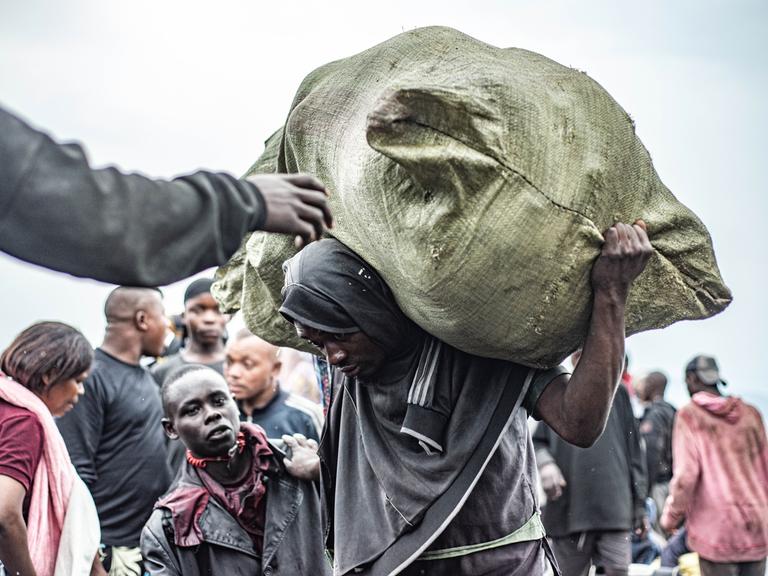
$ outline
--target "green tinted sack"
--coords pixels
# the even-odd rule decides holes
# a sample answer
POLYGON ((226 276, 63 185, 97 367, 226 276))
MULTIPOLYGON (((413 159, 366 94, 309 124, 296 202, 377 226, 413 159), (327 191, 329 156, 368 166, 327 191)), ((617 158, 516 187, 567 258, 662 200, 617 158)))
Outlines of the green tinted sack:
MULTIPOLYGON (((552 366, 582 343, 591 311, 590 271, 602 244, 602 232, 615 223, 645 219, 655 252, 645 271, 632 287, 626 315, 628 334, 666 326, 679 320, 705 318, 725 309, 732 296, 719 275, 708 232, 696 216, 676 200, 658 177, 627 113, 594 81, 585 74, 523 49, 497 49, 451 29, 433 27, 406 32, 366 51, 315 70, 301 84, 284 127, 268 141, 266 152, 250 172, 306 172, 316 174, 331 191, 330 203, 337 223, 331 233, 367 260, 388 283, 403 311, 425 330, 470 353, 514 360, 532 366, 552 366)), ((249 329, 276 343, 297 346, 293 328, 277 314, 282 284, 281 263, 295 252, 291 238, 256 233, 219 273, 215 293, 230 311, 241 307, 249 329)))

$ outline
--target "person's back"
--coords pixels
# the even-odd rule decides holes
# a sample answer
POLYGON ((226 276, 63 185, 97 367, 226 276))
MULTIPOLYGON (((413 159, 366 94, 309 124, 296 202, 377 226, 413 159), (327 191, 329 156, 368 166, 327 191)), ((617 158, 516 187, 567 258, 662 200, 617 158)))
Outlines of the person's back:
POLYGON ((139 364, 140 356, 160 353, 165 333, 165 320, 159 291, 154 290, 119 287, 111 293, 105 306, 108 327, 102 346, 96 350, 93 369, 85 384, 85 395, 71 412, 57 422, 74 464, 91 491, 97 506, 107 558, 105 564, 109 565, 116 555, 120 555, 120 561, 140 567, 140 557, 137 552, 141 530, 158 496, 166 490, 171 481, 161 423, 162 411, 158 388, 149 372, 139 364))
POLYGON ((640 424, 639 430, 646 443, 649 484, 650 487, 663 483, 668 483, 672 476, 672 433, 676 412, 676 408, 663 399, 659 399, 654 401, 647 407, 640 424))
POLYGON ((686 382, 693 401, 678 411, 673 434, 674 472, 669 494, 661 520, 662 527, 668 530, 676 529, 685 518, 688 546, 700 556, 703 576, 719 574, 726 568, 733 574, 763 574, 768 548, 768 442, 763 422, 757 409, 736 397, 722 395, 718 387, 723 384, 714 357, 696 356, 686 368, 686 382))
POLYGON ((654 370, 637 382, 636 388, 637 398, 645 407, 639 426, 639 432, 645 443, 648 485, 648 493, 654 502, 658 513, 654 516, 653 527, 658 533, 664 533, 659 523, 660 515, 669 492, 669 483, 672 477, 673 464, 672 449, 672 437, 676 408, 664 400, 664 396, 668 380, 665 374, 654 370))
POLYGON ((753 560, 764 558, 768 549, 768 444, 761 417, 757 409, 736 397, 725 397, 700 393, 695 395, 693 401, 678 412, 675 430, 675 454, 696 454, 695 461, 687 457, 683 466, 677 469, 674 482, 679 490, 691 489, 687 512, 688 540, 690 547, 707 558, 753 560), (699 475, 695 485, 690 483, 694 474, 699 475))

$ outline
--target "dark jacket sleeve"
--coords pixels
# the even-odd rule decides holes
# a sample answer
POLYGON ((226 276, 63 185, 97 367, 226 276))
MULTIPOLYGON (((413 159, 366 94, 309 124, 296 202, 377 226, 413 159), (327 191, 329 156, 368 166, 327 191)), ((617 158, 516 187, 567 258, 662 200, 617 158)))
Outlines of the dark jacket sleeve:
POLYGON ((625 389, 621 385, 616 395, 617 400, 620 404, 623 428, 625 432, 627 443, 627 457, 630 467, 630 475, 633 513, 635 519, 645 514, 645 500, 648 494, 648 485, 645 452, 641 443, 637 422, 634 416, 629 396, 625 389))
POLYGON ((162 509, 155 509, 142 530, 140 545, 145 571, 151 576, 181 576, 183 571, 173 551, 172 546, 169 542, 162 524, 162 509))
POLYGON ((247 232, 261 228, 266 217, 263 198, 254 185, 222 173, 199 172, 169 181, 151 179, 138 174, 125 174, 112 167, 92 170, 80 145, 61 145, 0 107, 0 250, 26 261, 70 274, 117 284, 151 286, 168 284, 210 267, 222 264, 236 251, 247 232))

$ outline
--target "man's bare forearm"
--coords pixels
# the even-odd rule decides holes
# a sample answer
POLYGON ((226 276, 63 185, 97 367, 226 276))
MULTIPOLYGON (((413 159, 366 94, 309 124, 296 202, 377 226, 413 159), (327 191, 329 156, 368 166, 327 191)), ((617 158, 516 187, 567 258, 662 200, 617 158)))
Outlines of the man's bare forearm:
POLYGON ((623 368, 625 336, 624 313, 626 296, 613 291, 601 291, 595 293, 591 320, 588 334, 585 340, 581 356, 568 385, 564 390, 563 401, 573 432, 588 444, 593 443, 603 431, 623 368))
POLYGON ((592 281, 594 298, 588 334, 585 339, 581 357, 571 378, 563 376, 552 382, 543 392, 536 407, 538 414, 558 435, 568 442, 583 447, 589 446, 598 439, 604 428, 623 367, 625 330, 624 315, 627 297, 633 280, 641 273, 653 251, 646 234, 645 224, 639 221, 632 226, 618 223, 606 232, 601 254, 593 266, 592 281))

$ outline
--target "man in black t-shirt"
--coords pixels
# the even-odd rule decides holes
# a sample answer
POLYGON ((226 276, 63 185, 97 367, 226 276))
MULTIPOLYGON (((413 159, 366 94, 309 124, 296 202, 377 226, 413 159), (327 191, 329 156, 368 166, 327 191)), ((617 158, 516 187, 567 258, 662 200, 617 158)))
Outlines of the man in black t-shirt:
POLYGON ((74 465, 91 492, 97 507, 106 555, 105 566, 108 570, 113 560, 134 568, 138 574, 143 573, 138 545, 142 527, 151 514, 155 501, 170 486, 171 474, 167 465, 164 435, 161 422, 163 415, 158 388, 149 372, 139 364, 142 355, 157 356, 162 350, 167 327, 160 291, 154 289, 119 287, 108 296, 105 306, 107 326, 102 346, 96 349, 92 372, 84 383, 85 393, 73 409, 57 421, 74 465))

